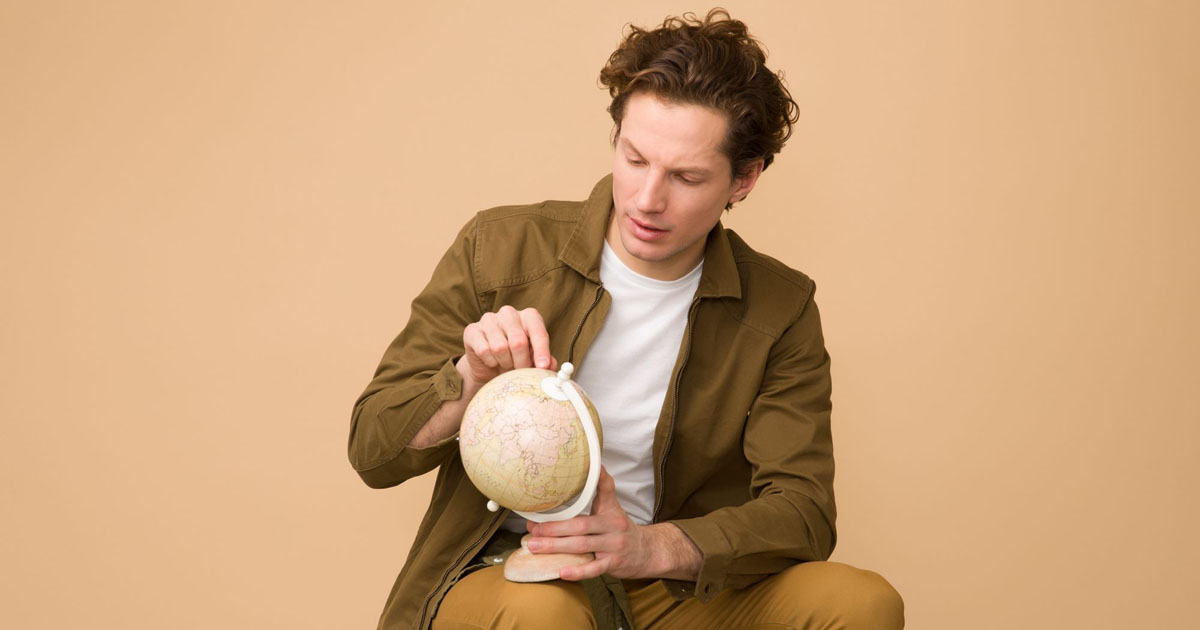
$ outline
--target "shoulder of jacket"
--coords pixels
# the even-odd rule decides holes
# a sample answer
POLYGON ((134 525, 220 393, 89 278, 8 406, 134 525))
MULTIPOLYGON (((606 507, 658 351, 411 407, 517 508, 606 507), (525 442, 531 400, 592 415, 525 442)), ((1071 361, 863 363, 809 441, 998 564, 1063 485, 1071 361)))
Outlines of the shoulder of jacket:
POLYGON ((564 265, 557 257, 575 229, 583 208, 583 202, 549 200, 531 204, 498 206, 478 212, 474 220, 474 246, 477 289, 481 291, 539 276, 550 270, 564 265))
POLYGON ((745 323, 756 327, 776 336, 786 327, 797 320, 811 301, 815 291, 815 282, 806 274, 754 249, 734 231, 727 228, 726 232, 741 282, 742 294, 740 319, 745 323))
POLYGON ((742 282, 753 281, 770 283, 776 289, 807 295, 812 293, 816 283, 806 274, 752 248, 733 230, 726 229, 735 262, 742 277, 749 279, 742 282))
POLYGON ((557 222, 575 223, 583 207, 583 202, 579 201, 546 200, 537 203, 516 205, 507 205, 490 208, 476 213, 479 225, 490 224, 518 226, 527 222, 551 224, 557 222))

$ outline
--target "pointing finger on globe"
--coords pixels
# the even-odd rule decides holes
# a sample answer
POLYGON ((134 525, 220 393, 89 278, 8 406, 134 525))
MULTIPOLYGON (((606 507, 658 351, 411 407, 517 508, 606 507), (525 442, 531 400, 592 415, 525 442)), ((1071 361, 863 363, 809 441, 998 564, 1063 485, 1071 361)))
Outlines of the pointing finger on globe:
POLYGON ((558 370, 557 361, 550 355, 549 338, 543 319, 536 309, 528 308, 520 311, 509 305, 504 305, 494 313, 485 313, 479 321, 466 326, 463 335, 465 368, 475 386, 479 386, 510 370, 537 366, 544 369, 558 370))
POLYGON ((539 368, 557 371, 557 361, 551 356, 549 346, 549 337, 543 320, 539 312, 533 308, 528 308, 520 311, 520 317, 525 330, 529 337, 533 353, 533 365, 539 368))

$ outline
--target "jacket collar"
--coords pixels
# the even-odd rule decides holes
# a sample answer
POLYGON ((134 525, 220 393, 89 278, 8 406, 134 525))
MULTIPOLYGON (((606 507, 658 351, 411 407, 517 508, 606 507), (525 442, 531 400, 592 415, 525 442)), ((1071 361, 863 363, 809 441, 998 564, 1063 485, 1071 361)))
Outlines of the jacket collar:
MULTIPOLYGON (((559 255, 560 260, 595 283, 600 284, 600 263, 604 241, 613 207, 612 190, 612 175, 608 174, 598 182, 583 205, 582 211, 571 234, 559 255)), ((696 295, 700 297, 726 297, 741 298, 741 283, 728 236, 722 224, 718 222, 707 238, 704 257, 704 265, 696 295)))

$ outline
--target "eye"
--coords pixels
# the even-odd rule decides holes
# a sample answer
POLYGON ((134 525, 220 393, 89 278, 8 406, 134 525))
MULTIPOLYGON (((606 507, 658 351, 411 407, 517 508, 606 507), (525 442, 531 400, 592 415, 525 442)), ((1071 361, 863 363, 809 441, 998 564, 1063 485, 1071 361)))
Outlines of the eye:
POLYGON ((701 183, 700 181, 688 179, 687 177, 681 175, 677 178, 684 184, 689 186, 693 186, 697 185, 701 183))
POLYGON ((636 158, 629 157, 627 160, 630 165, 637 167, 643 166, 645 164, 644 161, 636 158))

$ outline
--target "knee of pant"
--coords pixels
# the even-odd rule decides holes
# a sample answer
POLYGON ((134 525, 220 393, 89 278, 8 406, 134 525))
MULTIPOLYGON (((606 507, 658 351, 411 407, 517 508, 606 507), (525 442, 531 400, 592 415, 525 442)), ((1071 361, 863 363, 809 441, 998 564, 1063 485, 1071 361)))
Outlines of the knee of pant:
POLYGON ((804 600, 822 602, 821 606, 826 609, 822 617, 840 620, 839 628, 856 629, 888 630, 904 628, 903 601, 896 589, 878 573, 835 562, 814 562, 801 564, 784 571, 780 576, 793 593, 805 593, 804 600))
POLYGON ((897 590, 882 576, 872 571, 855 569, 861 573, 854 587, 856 595, 853 610, 846 613, 848 621, 852 621, 851 628, 901 629, 904 625, 903 601, 897 590))
POLYGON ((499 603, 495 621, 497 627, 528 628, 596 628, 589 601, 579 585, 565 582, 556 581, 545 583, 522 584, 506 582, 497 595, 499 603))

